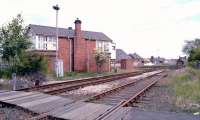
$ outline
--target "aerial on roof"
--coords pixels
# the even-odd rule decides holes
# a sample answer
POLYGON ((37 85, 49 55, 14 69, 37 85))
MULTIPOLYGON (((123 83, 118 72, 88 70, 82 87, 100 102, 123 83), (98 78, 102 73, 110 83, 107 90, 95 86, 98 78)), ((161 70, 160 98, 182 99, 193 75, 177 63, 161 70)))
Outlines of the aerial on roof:
MULTIPOLYGON (((54 36, 56 35, 56 28, 54 27, 46 26, 36 25, 30 24, 29 26, 30 32, 36 35, 54 36)), ((82 37, 86 39, 97 40, 106 41, 111 41, 109 42, 113 41, 107 36, 104 33, 100 32, 86 31, 82 31, 82 37)), ((63 28, 59 28, 59 37, 70 37, 70 38, 74 37, 75 33, 76 32, 72 29, 63 28)))

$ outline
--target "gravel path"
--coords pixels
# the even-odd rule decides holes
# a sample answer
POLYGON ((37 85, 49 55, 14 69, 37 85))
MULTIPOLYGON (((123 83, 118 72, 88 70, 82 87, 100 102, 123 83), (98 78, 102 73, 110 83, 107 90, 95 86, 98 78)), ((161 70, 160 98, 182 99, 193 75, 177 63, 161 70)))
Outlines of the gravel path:
POLYGON ((129 82, 138 80, 143 78, 147 76, 156 73, 154 72, 148 72, 150 73, 145 73, 141 75, 139 75, 132 77, 125 78, 109 82, 97 85, 85 86, 87 87, 80 88, 76 90, 66 92, 61 94, 61 96, 69 98, 75 100, 79 100, 87 98, 100 93, 111 89, 121 85, 129 82))

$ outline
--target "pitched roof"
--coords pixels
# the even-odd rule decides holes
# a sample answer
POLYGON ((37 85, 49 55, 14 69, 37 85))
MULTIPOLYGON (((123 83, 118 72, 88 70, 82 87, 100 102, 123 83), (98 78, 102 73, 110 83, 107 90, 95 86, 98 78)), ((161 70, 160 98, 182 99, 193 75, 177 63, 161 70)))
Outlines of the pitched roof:
MULTIPOLYGON (((30 32, 32 32, 34 34, 40 35, 51 36, 55 36, 56 34, 56 28, 54 27, 46 26, 36 25, 30 24, 29 27, 30 28, 30 32)), ((105 41, 113 41, 110 38, 103 33, 101 32, 86 31, 82 31, 82 37, 86 39, 98 40, 105 41)), ((75 33, 73 29, 59 28, 59 34, 58 32, 59 37, 74 37, 75 33)))
POLYGON ((135 60, 143 60, 143 58, 139 55, 136 53, 133 53, 129 54, 130 57, 135 60))
POLYGON ((127 55, 128 54, 121 49, 116 49, 116 60, 119 61, 123 59, 131 59, 131 57, 127 55))

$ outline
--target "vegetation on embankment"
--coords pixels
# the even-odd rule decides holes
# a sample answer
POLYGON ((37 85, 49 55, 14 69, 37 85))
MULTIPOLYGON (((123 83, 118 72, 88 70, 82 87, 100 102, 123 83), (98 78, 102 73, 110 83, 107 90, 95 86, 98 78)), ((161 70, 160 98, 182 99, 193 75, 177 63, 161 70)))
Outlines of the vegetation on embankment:
POLYGON ((111 72, 104 72, 100 73, 94 72, 68 72, 64 74, 64 78, 63 76, 60 80, 67 79, 77 79, 81 78, 94 77, 102 76, 107 75, 114 74, 111 72))
POLYGON ((175 102, 174 104, 178 107, 185 111, 192 112, 200 112, 200 70, 198 70, 191 68, 186 68, 184 71, 177 75, 173 77, 170 83, 170 86, 174 94, 174 98, 175 102))

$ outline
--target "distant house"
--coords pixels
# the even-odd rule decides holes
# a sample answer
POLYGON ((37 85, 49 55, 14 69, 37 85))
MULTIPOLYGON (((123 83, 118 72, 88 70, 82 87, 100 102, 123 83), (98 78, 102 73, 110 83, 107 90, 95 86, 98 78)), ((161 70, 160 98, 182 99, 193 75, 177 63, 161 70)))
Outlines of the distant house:
MULTIPOLYGON (((131 57, 124 51, 121 49, 116 49, 116 64, 117 62, 116 66, 117 68, 126 69, 127 68, 127 64, 131 64, 130 63, 131 57), (129 62, 126 61, 129 60, 129 62)), ((129 65, 129 67, 132 67, 132 64, 131 66, 129 65)))
POLYGON ((177 61, 177 59, 165 59, 164 64, 169 65, 176 65, 177 61))
POLYGON ((119 62, 123 59, 132 59, 126 52, 121 49, 116 49, 116 61, 119 62))
POLYGON ((127 54, 126 52, 121 49, 117 49, 116 52, 116 60, 118 64, 118 66, 120 65, 122 69, 132 69, 137 66, 140 66, 144 64, 144 59, 141 57, 136 53, 131 54, 127 54))
POLYGON ((134 54, 129 54, 129 55, 134 62, 134 66, 140 66, 144 64, 144 59, 136 53, 132 53, 134 54))
POLYGON ((150 59, 150 62, 155 65, 161 65, 165 63, 165 58, 162 58, 158 56, 159 57, 153 57, 153 55, 150 59))

